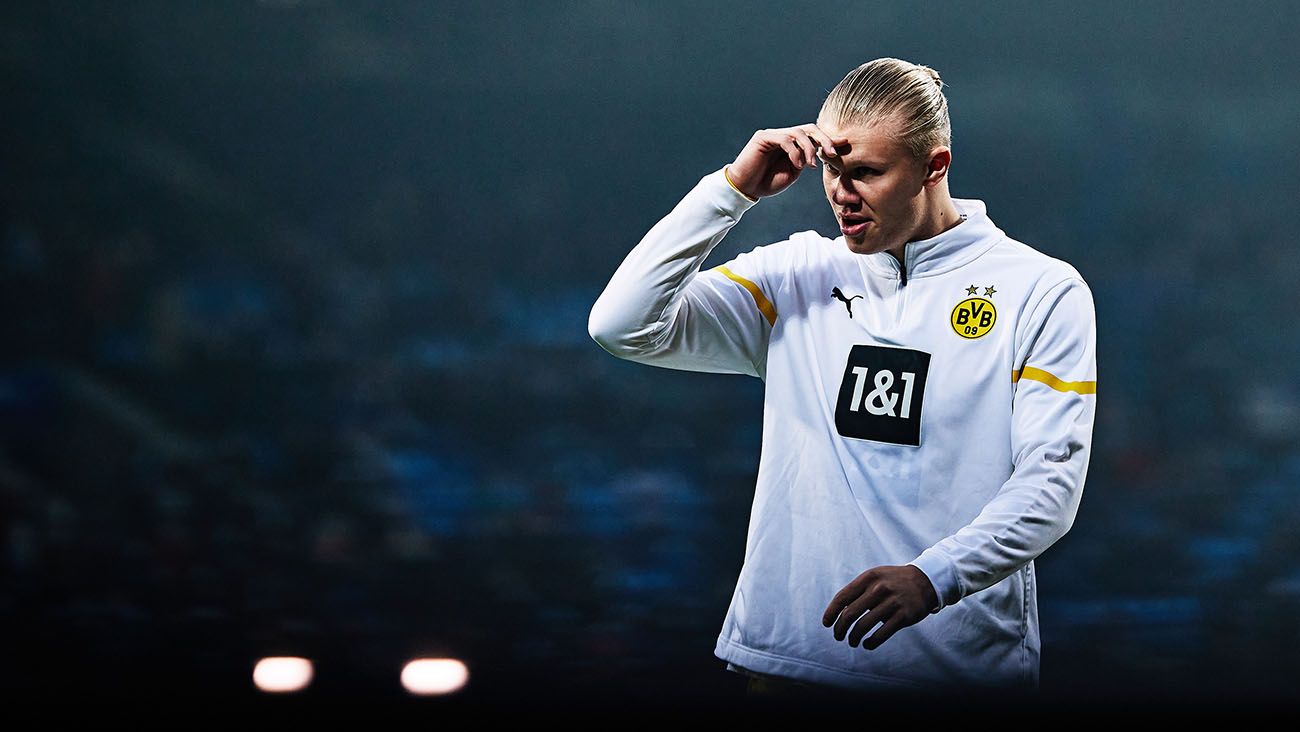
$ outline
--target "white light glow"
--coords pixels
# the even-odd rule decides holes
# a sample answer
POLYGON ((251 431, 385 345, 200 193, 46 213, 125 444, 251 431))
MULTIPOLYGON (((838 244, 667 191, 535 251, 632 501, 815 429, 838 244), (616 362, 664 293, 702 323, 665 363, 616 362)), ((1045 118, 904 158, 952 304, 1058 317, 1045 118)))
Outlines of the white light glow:
POLYGON ((416 659, 407 663, 401 672, 401 681, 404 688, 412 694, 425 695, 436 695, 453 693, 464 687, 468 679, 468 670, 465 664, 457 659, 445 658, 436 659, 416 659))
POLYGON ((300 691, 310 684, 313 677, 313 666, 310 660, 298 657, 266 657, 258 661, 253 672, 253 682, 260 691, 271 693, 286 693, 300 691))

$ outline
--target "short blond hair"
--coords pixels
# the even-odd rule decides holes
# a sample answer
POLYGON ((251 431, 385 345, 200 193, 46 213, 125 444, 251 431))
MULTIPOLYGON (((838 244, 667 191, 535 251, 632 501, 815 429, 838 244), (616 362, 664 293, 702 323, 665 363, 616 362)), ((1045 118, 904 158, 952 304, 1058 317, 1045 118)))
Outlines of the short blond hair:
POLYGON ((897 124, 898 137, 916 159, 924 161, 935 146, 951 146, 951 129, 946 98, 942 91, 944 84, 938 72, 929 67, 894 58, 885 57, 866 62, 853 70, 831 90, 823 104, 819 117, 841 126, 868 125, 891 120, 897 124))

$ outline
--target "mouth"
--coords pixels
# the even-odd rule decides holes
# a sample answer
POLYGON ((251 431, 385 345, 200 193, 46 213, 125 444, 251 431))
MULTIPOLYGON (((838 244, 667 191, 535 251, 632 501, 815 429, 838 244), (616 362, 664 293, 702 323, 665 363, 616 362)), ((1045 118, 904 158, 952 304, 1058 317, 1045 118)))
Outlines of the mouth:
POLYGON ((843 216, 840 221, 841 230, 845 236, 855 236, 863 233, 872 220, 866 217, 856 216, 843 216))

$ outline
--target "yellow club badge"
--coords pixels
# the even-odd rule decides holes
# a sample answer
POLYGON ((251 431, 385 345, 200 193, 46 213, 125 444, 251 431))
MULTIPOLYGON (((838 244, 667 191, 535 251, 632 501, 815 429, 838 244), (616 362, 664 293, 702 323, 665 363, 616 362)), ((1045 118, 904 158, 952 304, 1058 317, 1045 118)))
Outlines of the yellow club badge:
POLYGON ((965 289, 968 297, 957 304, 952 311, 950 322, 955 333, 966 339, 975 339, 986 335, 995 325, 997 316, 996 309, 990 297, 997 291, 992 285, 984 288, 983 296, 976 296, 979 288, 972 285, 965 289))

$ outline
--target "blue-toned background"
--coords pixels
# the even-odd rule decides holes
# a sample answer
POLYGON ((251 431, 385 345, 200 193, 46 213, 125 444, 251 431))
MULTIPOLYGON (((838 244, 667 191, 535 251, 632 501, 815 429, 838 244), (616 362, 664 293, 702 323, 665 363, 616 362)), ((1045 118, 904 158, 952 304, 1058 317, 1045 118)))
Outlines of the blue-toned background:
MULTIPOLYGON (((588 338, 587 312, 623 256, 702 176, 730 162, 756 129, 811 122, 827 91, 855 65, 885 55, 934 66, 946 81, 954 134, 953 196, 980 199, 1007 233, 1078 267, 1097 298, 1099 386, 1095 449, 1075 528, 1038 560, 1045 692, 1207 693, 1233 686, 1286 695, 1300 678, 1300 376, 1297 123, 1300 119, 1299 13, 1292 3, 779 3, 362 3, 277 1, 211 3, 21 3, 0 10, 0 289, 5 311, 0 368, 0 627, 5 638, 0 671, 8 688, 181 689, 251 695, 250 665, 264 654, 306 654, 318 663, 312 694, 397 695, 396 670, 413 655, 457 656, 470 665, 470 693, 501 700, 527 691, 736 695, 744 685, 711 654, 742 560, 760 441, 762 386, 755 378, 675 372, 617 361, 588 338)), ((802 181, 747 213, 714 253, 714 262, 804 228, 837 233, 818 183, 802 181)))

